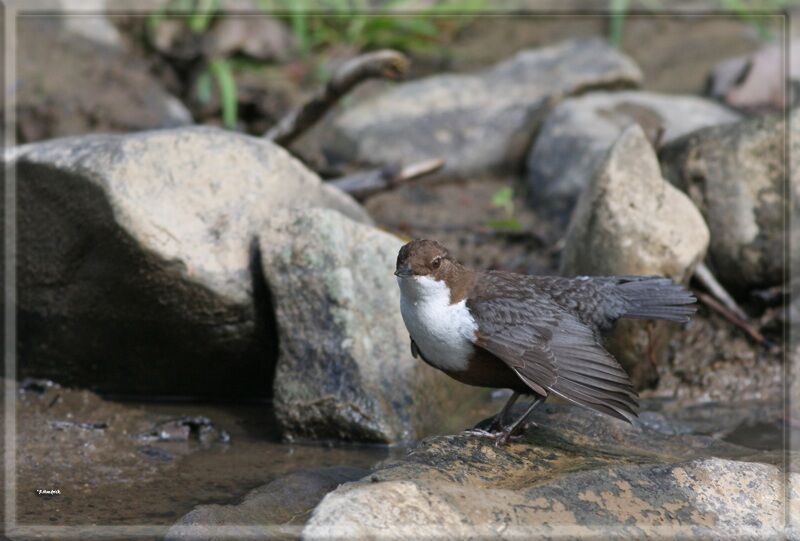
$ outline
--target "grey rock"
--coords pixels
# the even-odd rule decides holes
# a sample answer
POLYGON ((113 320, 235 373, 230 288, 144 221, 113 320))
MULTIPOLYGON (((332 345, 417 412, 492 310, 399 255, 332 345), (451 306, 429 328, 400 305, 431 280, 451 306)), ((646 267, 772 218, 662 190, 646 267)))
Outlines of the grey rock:
MULTIPOLYGON (((746 120, 735 124, 699 130, 664 147, 660 156, 665 177, 688 194, 703 214, 711 232, 710 263, 718 278, 733 290, 775 285, 783 282, 785 237, 783 215, 790 202, 783 194, 786 173, 785 152, 788 134, 787 126, 782 117, 764 117, 746 120)), ((797 130, 800 117, 795 110, 788 129, 797 130)), ((800 186, 795 177, 791 184, 791 191, 796 199, 800 186)), ((792 152, 800 152, 800 139, 792 137, 792 152)))
POLYGON ((303 539, 364 538, 398 539, 443 537, 450 538, 677 538, 778 537, 783 533, 785 512, 784 488, 796 497, 800 494, 800 473, 783 474, 779 454, 771 457, 706 437, 663 433, 645 426, 636 427, 570 406, 548 405, 537 411, 532 419, 540 426, 528 429, 523 441, 498 448, 486 439, 463 435, 427 439, 405 457, 383 463, 369 478, 343 485, 323 498, 303 530, 303 539))
POLYGON ((58 9, 63 11, 62 24, 68 31, 84 37, 104 46, 123 48, 123 41, 119 31, 111 22, 105 12, 108 8, 106 0, 57 0, 58 9))
POLYGON ((537 211, 563 224, 567 223, 579 195, 602 164, 609 149, 626 127, 634 123, 639 124, 650 140, 662 145, 699 128, 732 122, 741 119, 740 115, 724 107, 699 97, 669 95, 645 92, 628 91, 624 92, 597 92, 564 100, 545 119, 527 158, 527 185, 529 202, 537 211))
POLYGON ((15 165, 17 186, 17 264, 20 373, 112 392, 207 395, 268 395, 271 364, 276 357, 270 307, 261 272, 248 253, 259 227, 276 209, 289 206, 321 206, 340 210, 355 219, 368 222, 367 214, 351 198, 329 187, 283 149, 263 140, 216 129, 198 127, 137 133, 129 136, 102 135, 77 137, 17 147, 7 153, 6 163, 15 165))
MULTIPOLYGON (((122 48, 104 45, 64 28, 60 17, 21 17, 18 25, 19 51, 17 80, 14 85, 17 104, 17 130, 19 141, 26 142, 92 132, 123 132, 188 125, 192 123, 191 115, 179 100, 168 93, 150 73, 145 63, 122 48)), ((74 19, 84 20, 82 16, 74 19)))
POLYGON ((412 439, 449 427, 458 422, 460 412, 467 412, 483 391, 462 385, 411 356, 409 337, 399 312, 399 291, 393 273, 397 254, 403 242, 395 236, 350 220, 336 212, 320 209, 279 212, 263 227, 261 241, 262 259, 278 323, 280 354, 274 382, 274 400, 276 415, 287 438, 331 438, 362 441, 393 442, 412 439))
POLYGON ((344 111, 322 137, 324 150, 335 159, 377 165, 412 162, 440 157, 446 160, 441 176, 465 176, 498 169, 513 170, 519 167, 541 116, 547 108, 563 97, 592 88, 635 86, 641 81, 641 74, 634 62, 600 39, 564 42, 550 47, 522 51, 512 58, 483 71, 471 74, 445 74, 401 84, 382 95, 344 111))
POLYGON ((783 43, 776 45, 768 45, 749 55, 736 57, 725 60, 714 66, 709 77, 707 87, 709 95, 735 108, 752 112, 781 111, 786 107, 787 103, 791 106, 797 105, 800 94, 800 39, 792 38, 786 47, 783 43), (787 84, 791 94, 787 97, 787 84))
POLYGON ((210 31, 210 56, 228 56, 236 53, 240 53, 262 61, 287 61, 295 47, 293 36, 284 24, 272 18, 265 15, 254 17, 230 15, 217 22, 210 31))
MULTIPOLYGON (((662 177, 655 152, 637 123, 625 129, 611 148, 605 161, 580 197, 567 233, 561 264, 561 272, 566 275, 658 275, 670 277, 678 282, 687 282, 695 266, 704 258, 709 242, 709 233, 701 215, 690 199, 662 177)), ((608 346, 640 387, 652 383, 656 376, 655 367, 667 352, 667 336, 674 325, 663 322, 656 323, 623 320, 618 323, 608 346)))
POLYGON ((339 466, 301 471, 281 477, 248 493, 240 503, 235 505, 201 505, 191 511, 170 528, 165 537, 170 541, 186 540, 243 539, 294 539, 298 537, 304 523, 324 495, 346 482, 354 481, 366 475, 369 471, 359 468, 339 466))

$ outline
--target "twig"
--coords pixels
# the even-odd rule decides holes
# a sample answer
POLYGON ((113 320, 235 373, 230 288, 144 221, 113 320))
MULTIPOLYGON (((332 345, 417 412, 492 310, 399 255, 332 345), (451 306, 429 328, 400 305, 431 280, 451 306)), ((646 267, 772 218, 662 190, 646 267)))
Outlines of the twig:
POLYGON ((732 297, 717 280, 703 261, 699 263, 693 276, 717 299, 734 314, 743 321, 747 321, 748 317, 745 312, 741 309, 732 297))
POLYGON ((744 331, 754 340, 760 344, 765 345, 770 344, 761 333, 748 322, 740 317, 727 307, 708 294, 695 290, 693 292, 701 302, 718 313, 727 320, 744 331))
POLYGON ((430 174, 440 169, 445 164, 444 160, 438 158, 419 162, 403 167, 391 166, 346 176, 328 181, 328 183, 348 193, 356 199, 362 200, 373 194, 393 187, 401 183, 430 174))
POLYGON ((382 50, 361 55, 348 61, 338 68, 324 88, 319 91, 306 103, 283 118, 263 136, 285 147, 312 126, 334 105, 346 94, 361 82, 371 78, 382 78, 394 80, 404 77, 408 70, 410 63, 409 59, 401 53, 393 50, 382 50))

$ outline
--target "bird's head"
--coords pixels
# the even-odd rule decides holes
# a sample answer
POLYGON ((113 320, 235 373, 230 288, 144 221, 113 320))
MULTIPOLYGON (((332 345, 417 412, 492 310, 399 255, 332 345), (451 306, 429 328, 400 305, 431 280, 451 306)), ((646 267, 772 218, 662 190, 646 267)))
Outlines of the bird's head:
POLYGON ((395 274, 400 280, 416 277, 430 277, 437 281, 444 279, 450 268, 455 262, 449 254, 448 250, 436 241, 424 239, 418 239, 405 244, 400 250, 398 255, 395 274))

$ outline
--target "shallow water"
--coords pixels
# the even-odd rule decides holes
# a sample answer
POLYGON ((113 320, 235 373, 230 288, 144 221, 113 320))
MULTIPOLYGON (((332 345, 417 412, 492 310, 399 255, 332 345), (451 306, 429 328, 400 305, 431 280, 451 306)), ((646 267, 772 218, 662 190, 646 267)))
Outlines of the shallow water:
POLYGON ((179 417, 188 413, 205 416, 230 435, 230 443, 215 442, 205 444, 195 440, 134 445, 140 451, 136 458, 144 465, 151 461, 162 467, 154 474, 132 479, 120 473, 119 482, 90 482, 91 477, 107 465, 90 462, 71 467, 70 479, 86 478, 87 482, 51 487, 60 489, 61 494, 50 498, 32 494, 47 476, 22 474, 18 479, 18 523, 41 525, 111 525, 144 524, 169 526, 197 505, 212 503, 223 504, 238 503, 247 492, 285 474, 308 468, 341 465, 367 468, 394 453, 404 453, 403 447, 282 443, 276 438, 278 432, 265 404, 243 405, 220 405, 177 403, 135 403, 149 416, 179 417))

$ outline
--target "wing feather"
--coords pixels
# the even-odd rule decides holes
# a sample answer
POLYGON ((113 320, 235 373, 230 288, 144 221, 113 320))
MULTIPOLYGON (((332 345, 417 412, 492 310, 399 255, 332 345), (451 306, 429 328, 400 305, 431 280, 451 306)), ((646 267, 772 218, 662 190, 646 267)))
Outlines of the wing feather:
POLYGON ((496 279, 494 286, 480 296, 473 297, 467 304, 478 325, 474 344, 493 354, 511 367, 532 390, 545 396, 551 392, 569 401, 629 422, 638 415, 637 395, 626 373, 613 356, 604 349, 590 327, 558 305, 540 295, 523 296, 518 288, 510 287, 501 276, 489 274, 483 276, 496 279))

